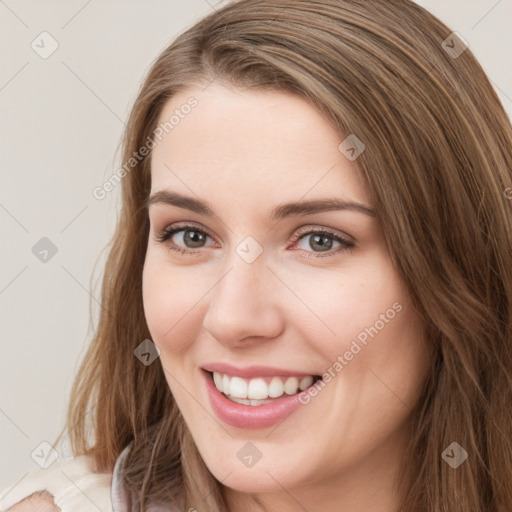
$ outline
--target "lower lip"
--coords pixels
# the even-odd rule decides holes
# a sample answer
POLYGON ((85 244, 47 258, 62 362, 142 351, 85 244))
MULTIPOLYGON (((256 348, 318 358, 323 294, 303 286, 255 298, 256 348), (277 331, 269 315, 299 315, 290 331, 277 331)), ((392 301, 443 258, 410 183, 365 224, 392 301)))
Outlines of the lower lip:
POLYGON ((299 400, 299 394, 287 396, 275 400, 274 402, 257 406, 253 406, 236 403, 230 400, 216 388, 210 373, 203 370, 202 371, 206 381, 207 391, 214 411, 221 420, 230 425, 238 428, 251 429, 266 428, 274 425, 280 422, 303 405, 299 400))

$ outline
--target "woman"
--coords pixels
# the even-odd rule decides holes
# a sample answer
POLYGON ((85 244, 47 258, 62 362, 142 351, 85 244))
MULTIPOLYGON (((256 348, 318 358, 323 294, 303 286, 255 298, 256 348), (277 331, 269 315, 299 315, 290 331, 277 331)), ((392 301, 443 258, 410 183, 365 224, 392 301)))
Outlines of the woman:
MULTIPOLYGON (((123 182, 123 205, 104 276, 100 324, 73 387, 67 426, 76 460, 65 463, 82 469, 74 483, 96 508, 109 507, 110 490, 114 510, 244 511, 305 510, 426 511, 503 511, 512 508, 512 129, 489 80, 463 41, 425 10, 408 0, 322 0, 240 0, 201 20, 166 49, 151 68, 132 110, 125 135, 123 168, 112 178, 123 182), (95 440, 87 436, 91 414, 95 440)), ((66 501, 80 493, 46 485, 48 504, 75 511, 66 501)), ((43 490, 41 474, 30 490, 43 490)), ((65 471, 55 463, 52 478, 65 471)))

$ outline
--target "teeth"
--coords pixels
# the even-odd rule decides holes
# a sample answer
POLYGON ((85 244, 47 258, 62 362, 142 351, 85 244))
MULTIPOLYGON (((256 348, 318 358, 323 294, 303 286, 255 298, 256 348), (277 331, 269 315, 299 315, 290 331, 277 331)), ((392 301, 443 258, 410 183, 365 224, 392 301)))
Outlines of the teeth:
POLYGON ((314 380, 312 376, 308 376, 303 378, 302 378, 299 384, 299 387, 301 391, 302 391, 309 387, 313 384, 313 380, 314 380))
POLYGON ((228 394, 236 398, 244 399, 248 397, 247 388, 247 384, 245 380, 241 378, 237 377, 232 377, 229 386, 229 390, 228 394))
POLYGON ((252 399, 263 399, 268 398, 268 387, 265 381, 259 377, 255 379, 250 379, 247 394, 247 398, 252 399))
POLYGON ((234 376, 233 377, 213 371, 213 378, 216 388, 221 392, 228 396, 232 401, 249 405, 261 405, 269 402, 268 398, 279 398, 285 393, 288 395, 293 395, 307 388, 313 384, 313 376, 306 376, 301 378, 295 377, 290 377, 286 379, 282 379, 279 377, 272 377, 269 382, 263 378, 255 378, 249 380, 234 376))
POLYGON ((295 377, 291 377, 286 380, 284 387, 284 391, 289 395, 292 395, 296 393, 299 386, 299 382, 297 378, 295 377))
POLYGON ((272 398, 276 398, 282 396, 284 392, 284 386, 282 380, 278 377, 273 377, 269 385, 268 394, 268 396, 272 398))
POLYGON ((228 399, 234 402, 246 405, 257 406, 272 402, 274 400, 253 400, 236 398, 231 396, 227 396, 228 399))
POLYGON ((214 383, 218 390, 222 390, 223 388, 223 379, 222 375, 216 372, 214 372, 213 375, 214 383))

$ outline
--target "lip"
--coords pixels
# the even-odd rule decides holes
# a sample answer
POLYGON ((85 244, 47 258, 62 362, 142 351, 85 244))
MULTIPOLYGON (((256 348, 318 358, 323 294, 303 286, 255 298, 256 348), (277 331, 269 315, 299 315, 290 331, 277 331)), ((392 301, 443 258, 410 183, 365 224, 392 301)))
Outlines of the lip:
POLYGON ((317 375, 313 373, 306 373, 299 371, 296 372, 279 368, 259 366, 253 366, 238 368, 226 363, 219 362, 217 363, 210 363, 202 365, 203 369, 209 372, 216 372, 248 379, 268 376, 289 377, 294 376, 298 377, 311 376, 317 375))
POLYGON ((216 388, 210 373, 208 371, 202 370, 201 372, 204 378, 212 408, 220 420, 234 427, 245 429, 254 429, 267 428, 280 422, 303 405, 299 400, 300 393, 282 398, 277 399, 274 402, 257 406, 250 406, 233 402, 216 388))

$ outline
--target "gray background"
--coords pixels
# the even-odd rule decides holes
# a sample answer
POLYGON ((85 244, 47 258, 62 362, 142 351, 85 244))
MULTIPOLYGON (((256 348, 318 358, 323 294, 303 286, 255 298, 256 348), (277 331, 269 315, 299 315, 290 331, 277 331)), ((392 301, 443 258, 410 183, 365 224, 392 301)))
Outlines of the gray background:
MULTIPOLYGON (((2 182, 0 191, 1 251, 0 278, 1 329, 0 384, 0 443, 1 457, 0 490, 22 478, 28 471, 40 468, 31 456, 47 449, 39 443, 53 441, 63 424, 72 381, 91 334, 89 323, 89 300, 92 304, 93 321, 97 320, 100 278, 106 254, 103 250, 113 231, 117 214, 120 186, 101 200, 94 199, 92 190, 103 183, 120 164, 118 148, 123 127, 144 75, 157 55, 182 31, 225 1, 203 0, 104 1, 94 0, 52 1, 0 0, 0 33, 2 52, 0 83, 2 182), (45 60, 39 55, 51 49, 51 38, 39 35, 46 30, 58 44, 58 49, 45 60), (40 252, 47 248, 42 238, 46 236, 57 249, 56 254, 40 252)), ((512 0, 437 0, 421 0, 421 4, 462 35, 484 67, 510 116, 512 109, 512 78, 510 62, 512 43, 512 0)), ((70 454, 68 444, 57 447, 60 458, 70 454)))

